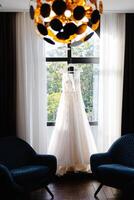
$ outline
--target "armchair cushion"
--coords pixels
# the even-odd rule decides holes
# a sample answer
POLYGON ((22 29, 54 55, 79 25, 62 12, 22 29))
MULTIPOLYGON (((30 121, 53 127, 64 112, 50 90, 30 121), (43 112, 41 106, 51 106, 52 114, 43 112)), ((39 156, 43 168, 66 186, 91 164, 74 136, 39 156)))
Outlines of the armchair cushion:
POLYGON ((19 168, 13 169, 12 168, 11 173, 16 183, 21 185, 22 186, 26 188, 31 188, 36 184, 38 184, 36 183, 41 181, 39 180, 42 180, 46 182, 49 177, 49 168, 47 166, 39 165, 32 165, 28 166, 24 166, 19 168))
POLYGON ((100 165, 97 170, 97 172, 98 180, 102 181, 100 182, 108 186, 114 187, 121 188, 126 184, 131 181, 134 180, 134 168, 123 166, 125 165, 115 164, 107 164, 103 165, 100 165))

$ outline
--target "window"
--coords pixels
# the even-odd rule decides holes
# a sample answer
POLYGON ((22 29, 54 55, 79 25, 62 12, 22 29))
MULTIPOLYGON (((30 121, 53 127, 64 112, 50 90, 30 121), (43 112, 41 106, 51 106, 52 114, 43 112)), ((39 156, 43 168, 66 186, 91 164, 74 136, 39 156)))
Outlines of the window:
POLYGON ((47 44, 46 45, 46 50, 47 72, 47 93, 48 97, 47 98, 48 104, 47 108, 48 114, 48 126, 54 125, 56 117, 56 114, 59 103, 61 93, 62 81, 62 76, 60 72, 60 70, 68 65, 68 63, 71 63, 78 68, 82 68, 83 72, 81 72, 81 86, 83 98, 85 105, 85 109, 90 123, 93 125, 97 124, 98 118, 98 91, 99 69, 99 38, 95 33, 94 36, 87 42, 83 43, 80 45, 76 47, 70 47, 66 45, 61 44, 63 45, 58 44, 58 46, 54 46, 47 44))

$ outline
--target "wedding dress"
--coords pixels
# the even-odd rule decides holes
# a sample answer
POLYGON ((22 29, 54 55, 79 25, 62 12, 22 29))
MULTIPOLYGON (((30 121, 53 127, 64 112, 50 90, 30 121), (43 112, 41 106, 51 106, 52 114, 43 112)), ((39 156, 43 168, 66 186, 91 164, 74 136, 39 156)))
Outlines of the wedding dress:
POLYGON ((80 82, 80 71, 76 70, 73 74, 68 72, 69 71, 63 72, 62 83, 62 92, 57 114, 56 122, 55 126, 50 142, 48 149, 48 153, 57 156, 57 175, 62 175, 69 171, 75 171, 73 172, 82 171, 90 171, 90 158, 91 154, 96 153, 96 147, 90 126, 86 115, 84 103, 82 98, 80 82))

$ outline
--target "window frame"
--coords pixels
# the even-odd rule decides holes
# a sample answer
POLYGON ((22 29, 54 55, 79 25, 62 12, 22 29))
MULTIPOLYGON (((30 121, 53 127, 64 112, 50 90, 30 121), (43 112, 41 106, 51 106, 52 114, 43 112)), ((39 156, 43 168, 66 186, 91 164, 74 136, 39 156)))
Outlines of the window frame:
MULTIPOLYGON (((50 62, 67 62, 67 64, 99 64, 100 58, 98 57, 72 57, 72 52, 71 47, 68 43, 67 53, 67 57, 46 57, 46 61, 47 63, 50 62)), ((89 124, 92 126, 96 126, 98 125, 98 121, 96 121, 90 122, 89 120, 89 124)), ((55 126, 55 122, 48 122, 47 120, 47 126, 55 126)))

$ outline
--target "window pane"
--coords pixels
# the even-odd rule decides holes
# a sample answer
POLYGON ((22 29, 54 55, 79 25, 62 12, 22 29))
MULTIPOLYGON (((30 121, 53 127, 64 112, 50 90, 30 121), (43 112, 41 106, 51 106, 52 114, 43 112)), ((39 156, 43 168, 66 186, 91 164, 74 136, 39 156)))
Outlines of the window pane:
POLYGON ((50 62, 48 63, 47 64, 47 88, 48 100, 47 98, 48 104, 47 108, 48 114, 48 122, 55 122, 56 117, 57 107, 58 107, 61 93, 62 85, 62 74, 60 73, 60 69, 64 68, 66 66, 66 62, 50 62))
POLYGON ((97 34, 95 33, 92 37, 92 38, 88 40, 89 41, 83 43, 77 47, 72 47, 72 57, 99 57, 99 38, 97 34))
POLYGON ((48 43, 45 43, 46 55, 46 57, 67 57, 67 45, 63 44, 59 44, 61 43, 54 45, 52 45, 48 43))
MULTIPOLYGON (((96 64, 78 64, 73 66, 77 66, 75 67, 80 68, 84 71, 82 72, 81 73, 81 86, 83 98, 85 106, 85 110, 86 110, 89 121, 92 122, 97 121, 98 115, 98 76, 98 65, 96 64)), ((48 82, 48 86, 47 84, 48 90, 48 122, 55 122, 57 109, 58 107, 61 93, 62 81, 62 76, 60 73, 60 69, 67 66, 65 62, 61 63, 62 62, 49 62, 48 65, 48 76, 47 74, 48 82)))
POLYGON ((81 86, 82 94, 85 106, 85 110, 87 114, 89 121, 92 122, 98 121, 98 93, 99 75, 99 65, 97 64, 77 64, 76 67, 82 69, 83 72, 81 72, 81 86))

